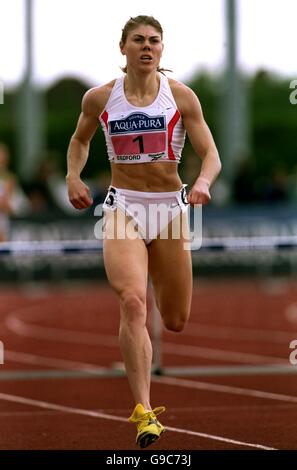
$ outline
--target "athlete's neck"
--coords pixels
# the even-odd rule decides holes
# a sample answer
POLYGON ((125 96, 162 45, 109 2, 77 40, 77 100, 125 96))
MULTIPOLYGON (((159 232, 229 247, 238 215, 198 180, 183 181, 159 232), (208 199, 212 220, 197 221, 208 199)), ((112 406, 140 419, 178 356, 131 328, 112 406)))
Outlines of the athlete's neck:
POLYGON ((127 100, 133 104, 140 105, 147 105, 154 101, 158 94, 160 85, 160 77, 158 73, 154 72, 151 74, 137 74, 133 71, 129 71, 125 77, 124 82, 124 89, 127 100))

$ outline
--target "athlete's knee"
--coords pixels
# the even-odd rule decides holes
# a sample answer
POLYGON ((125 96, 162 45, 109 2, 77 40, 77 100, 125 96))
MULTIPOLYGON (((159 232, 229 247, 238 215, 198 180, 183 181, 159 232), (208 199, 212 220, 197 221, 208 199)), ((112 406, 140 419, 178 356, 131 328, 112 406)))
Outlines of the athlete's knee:
POLYGON ((140 291, 134 291, 129 290, 129 291, 122 291, 119 297, 120 299, 121 310, 127 320, 132 320, 136 317, 137 319, 145 313, 146 303, 146 298, 145 294, 140 291))
POLYGON ((186 317, 182 316, 175 316, 171 315, 173 316, 163 317, 164 327, 170 331, 176 332, 180 332, 185 328, 186 322, 186 317))

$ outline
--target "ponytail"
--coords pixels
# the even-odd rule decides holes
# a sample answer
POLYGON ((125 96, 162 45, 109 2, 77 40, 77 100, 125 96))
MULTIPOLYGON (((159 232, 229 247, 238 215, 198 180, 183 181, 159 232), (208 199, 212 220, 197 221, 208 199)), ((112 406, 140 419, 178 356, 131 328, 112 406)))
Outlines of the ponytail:
MULTIPOLYGON (((163 72, 170 72, 172 73, 173 71, 169 69, 163 68, 159 66, 158 66, 156 70, 164 75, 166 74, 163 72)), ((123 67, 121 67, 121 69, 126 75, 127 71, 127 65, 123 67)))

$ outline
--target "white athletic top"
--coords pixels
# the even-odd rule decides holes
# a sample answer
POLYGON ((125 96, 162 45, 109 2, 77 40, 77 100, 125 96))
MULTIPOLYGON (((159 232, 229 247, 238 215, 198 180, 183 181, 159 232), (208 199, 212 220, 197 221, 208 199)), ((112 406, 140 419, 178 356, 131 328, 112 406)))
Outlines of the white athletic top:
POLYGON ((105 136, 109 161, 116 163, 145 163, 158 161, 179 162, 185 139, 185 131, 182 120, 172 93, 167 77, 160 73, 160 87, 157 97, 151 105, 143 107, 134 106, 127 101, 124 91, 124 76, 116 80, 105 108, 99 118, 105 136))

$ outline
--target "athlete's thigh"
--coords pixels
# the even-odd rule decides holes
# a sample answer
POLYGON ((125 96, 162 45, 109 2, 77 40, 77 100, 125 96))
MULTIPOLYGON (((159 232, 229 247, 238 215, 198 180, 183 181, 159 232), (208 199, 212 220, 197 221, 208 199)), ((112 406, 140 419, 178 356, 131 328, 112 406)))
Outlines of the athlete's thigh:
MULTIPOLYGON (((103 241, 103 251, 104 263, 107 276, 110 283, 117 293, 120 294, 128 290, 143 294, 146 290, 147 280, 148 262, 147 249, 144 242, 141 238, 135 236, 130 230, 131 226, 128 229, 128 234, 117 230, 117 226, 112 234, 110 224, 114 223, 114 214, 106 212, 105 231, 106 235, 103 241)), ((130 221, 126 216, 123 220, 127 227, 130 221)))
MULTIPOLYGON (((149 273, 153 283, 156 299, 160 312, 163 317, 176 313, 184 317, 188 316, 190 311, 192 294, 192 269, 191 252, 189 249, 188 236, 185 236, 181 233, 179 238, 174 239, 170 236, 166 239, 158 238, 154 240, 148 245, 149 267, 149 273)), ((183 217, 187 217, 184 213, 183 217)))

